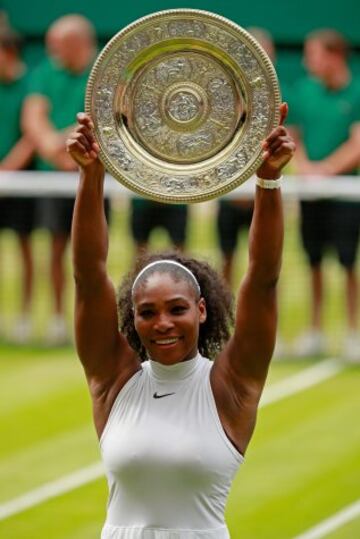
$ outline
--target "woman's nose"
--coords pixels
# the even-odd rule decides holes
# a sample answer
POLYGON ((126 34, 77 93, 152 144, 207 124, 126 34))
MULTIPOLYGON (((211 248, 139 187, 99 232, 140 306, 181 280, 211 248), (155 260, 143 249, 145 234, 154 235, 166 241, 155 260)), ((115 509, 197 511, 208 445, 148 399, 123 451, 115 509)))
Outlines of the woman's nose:
POLYGON ((157 319, 153 328, 157 331, 161 332, 165 332, 172 328, 174 325, 170 317, 166 315, 160 315, 157 319))

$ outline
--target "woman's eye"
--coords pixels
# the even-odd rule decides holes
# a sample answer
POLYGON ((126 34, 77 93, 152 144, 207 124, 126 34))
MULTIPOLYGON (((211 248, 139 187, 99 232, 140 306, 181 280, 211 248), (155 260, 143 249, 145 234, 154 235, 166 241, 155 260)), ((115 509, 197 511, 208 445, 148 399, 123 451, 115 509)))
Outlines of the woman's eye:
POLYGON ((172 308, 172 313, 176 314, 180 314, 186 311, 186 307, 182 306, 176 306, 172 308))
POLYGON ((145 311, 140 311, 140 313, 139 313, 141 317, 146 318, 148 318, 154 313, 150 310, 143 310, 145 311))

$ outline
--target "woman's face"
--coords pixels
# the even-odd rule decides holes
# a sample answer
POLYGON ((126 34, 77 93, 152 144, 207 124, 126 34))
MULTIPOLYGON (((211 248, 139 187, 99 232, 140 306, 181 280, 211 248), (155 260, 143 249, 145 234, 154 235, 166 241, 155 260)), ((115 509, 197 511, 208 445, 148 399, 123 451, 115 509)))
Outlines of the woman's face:
POLYGON ((190 359, 196 355, 198 347, 199 325, 206 320, 206 310, 204 298, 196 299, 196 292, 186 280, 175 281, 171 274, 155 272, 144 283, 139 286, 134 295, 134 316, 135 328, 143 345, 152 359, 167 366, 190 359))

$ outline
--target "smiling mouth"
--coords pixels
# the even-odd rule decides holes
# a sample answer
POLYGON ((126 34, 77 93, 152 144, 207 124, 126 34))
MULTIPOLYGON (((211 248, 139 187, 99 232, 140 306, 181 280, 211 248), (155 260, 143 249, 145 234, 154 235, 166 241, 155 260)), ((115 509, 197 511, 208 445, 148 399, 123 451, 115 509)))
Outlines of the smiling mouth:
POLYGON ((160 345, 169 345, 174 344, 180 340, 180 338, 178 337, 173 337, 175 338, 158 339, 153 341, 155 344, 160 345))

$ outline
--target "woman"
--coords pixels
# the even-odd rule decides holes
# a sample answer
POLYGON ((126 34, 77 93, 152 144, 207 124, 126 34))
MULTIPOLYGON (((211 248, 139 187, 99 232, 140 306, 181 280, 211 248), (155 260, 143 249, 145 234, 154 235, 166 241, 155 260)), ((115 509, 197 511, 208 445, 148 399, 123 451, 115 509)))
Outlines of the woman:
POLYGON ((282 103, 280 124, 264 142, 263 162, 259 169, 250 239, 249 267, 240 288, 237 302, 234 333, 230 336, 231 300, 220 279, 207 265, 180 255, 160 255, 141 263, 122 285, 119 302, 120 332, 115 292, 106 270, 107 248, 107 230, 103 207, 103 188, 104 168, 98 158, 99 149, 92 134, 93 125, 90 118, 82 113, 78 115, 78 126, 68 141, 68 151, 80 166, 80 182, 74 212, 72 236, 74 273, 76 285, 76 348, 84 367, 93 403, 94 418, 110 489, 107 519, 102 534, 102 539, 224 539, 230 537, 224 521, 224 508, 232 479, 242 460, 254 428, 257 408, 274 346, 276 330, 276 285, 280 271, 283 236, 283 221, 279 178, 283 167, 294 153, 294 144, 283 125, 288 106, 282 103), (202 354, 213 356, 213 363, 202 354))

